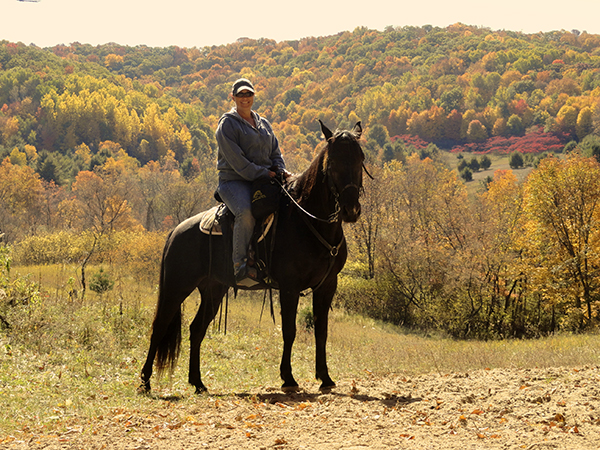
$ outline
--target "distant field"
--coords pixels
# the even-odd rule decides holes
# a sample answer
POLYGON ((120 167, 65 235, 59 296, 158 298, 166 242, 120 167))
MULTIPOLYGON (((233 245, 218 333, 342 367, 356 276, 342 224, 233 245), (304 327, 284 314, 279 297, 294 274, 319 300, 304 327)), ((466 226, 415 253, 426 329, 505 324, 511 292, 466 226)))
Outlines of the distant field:
MULTIPOLYGON (((488 157, 491 159, 492 163, 489 169, 485 170, 480 170, 473 173, 473 180, 467 183, 467 188, 469 193, 475 193, 481 189, 481 182, 489 176, 493 177, 495 171, 500 170, 512 170, 519 181, 524 181, 533 169, 531 167, 527 167, 520 169, 511 169, 509 162, 509 155, 501 154, 488 154, 488 157)), ((444 150, 443 155, 444 161, 448 164, 449 168, 456 170, 459 160, 456 153, 451 153, 444 150)), ((474 157, 480 158, 481 155, 474 155, 467 153, 462 154, 467 161, 474 157)))

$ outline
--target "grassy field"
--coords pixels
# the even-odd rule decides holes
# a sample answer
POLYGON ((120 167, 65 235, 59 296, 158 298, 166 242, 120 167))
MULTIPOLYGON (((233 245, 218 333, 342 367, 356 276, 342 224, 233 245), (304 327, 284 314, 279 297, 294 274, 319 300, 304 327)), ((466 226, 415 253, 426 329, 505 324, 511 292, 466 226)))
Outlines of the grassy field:
MULTIPOLYGON (((483 189, 483 183, 488 176, 493 178, 494 172, 498 170, 512 170, 519 181, 524 181, 533 169, 530 167, 526 167, 519 169, 511 169, 509 162, 509 155, 501 154, 489 154, 488 156, 492 162, 490 168, 486 170, 480 170, 473 173, 473 180, 467 183, 466 183, 468 192, 472 194, 479 192, 483 189)), ((459 161, 457 154, 446 151, 442 152, 443 159, 450 169, 456 170, 459 161)), ((464 158, 468 161, 473 157, 480 158, 480 155, 462 154, 464 158)))
MULTIPOLYGON (((156 294, 149 286, 137 285, 131 280, 117 280, 114 289, 103 296, 90 293, 85 300, 71 299, 68 295, 71 267, 46 267, 27 269, 47 288, 36 302, 14 307, 3 314, 12 327, 0 329, 0 437, 34 431, 38 434, 64 432, 73 426, 86 427, 99 417, 114 416, 122 411, 151 411, 157 408, 157 399, 163 400, 162 405, 194 403, 197 399, 187 381, 188 346, 185 324, 182 356, 174 373, 159 380, 153 377, 153 395, 138 395, 139 373, 147 347, 156 294)), ((581 366, 598 364, 600 352, 600 341, 595 335, 563 335, 538 340, 489 342, 457 341, 438 336, 415 335, 398 328, 334 310, 330 324, 329 365, 334 380, 360 379, 374 375, 464 372, 478 368, 581 366)), ((280 385, 278 370, 281 347, 281 332, 278 317, 275 325, 268 314, 268 306, 261 319, 262 295, 243 293, 230 300, 226 335, 222 318, 220 331, 217 319, 202 347, 202 376, 213 397, 249 393, 258 387, 277 389, 280 385)), ((316 391, 319 383, 313 378, 314 348, 312 333, 304 327, 305 312, 309 307, 310 295, 302 300, 299 331, 292 360, 296 378, 304 389, 316 391)), ((195 293, 185 304, 185 323, 189 323, 198 306, 199 298, 195 293)))

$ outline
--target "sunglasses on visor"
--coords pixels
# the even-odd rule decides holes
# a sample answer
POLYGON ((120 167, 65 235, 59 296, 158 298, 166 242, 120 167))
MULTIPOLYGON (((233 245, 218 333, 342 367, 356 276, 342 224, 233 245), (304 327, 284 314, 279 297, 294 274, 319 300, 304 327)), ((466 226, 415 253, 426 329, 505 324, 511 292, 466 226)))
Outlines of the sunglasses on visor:
POLYGON ((234 96, 239 97, 250 97, 254 96, 254 93, 250 91, 243 91, 238 93, 234 96))

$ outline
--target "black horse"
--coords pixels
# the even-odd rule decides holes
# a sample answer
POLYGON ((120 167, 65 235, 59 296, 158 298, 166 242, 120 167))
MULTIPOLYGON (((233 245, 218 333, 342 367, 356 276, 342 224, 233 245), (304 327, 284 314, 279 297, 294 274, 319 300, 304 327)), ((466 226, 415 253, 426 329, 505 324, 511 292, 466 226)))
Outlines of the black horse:
MULTIPOLYGON (((336 385, 329 375, 326 360, 326 344, 328 329, 328 315, 337 285, 337 276, 345 264, 348 253, 341 222, 354 222, 359 218, 361 210, 359 199, 362 188, 362 170, 364 166, 364 155, 358 141, 363 132, 359 121, 351 131, 339 131, 334 134, 321 122, 321 128, 328 143, 302 174, 289 178, 288 189, 291 195, 279 211, 274 234, 271 232, 272 261, 270 275, 279 288, 284 346, 280 368, 284 391, 295 391, 299 387, 292 374, 291 353, 296 333, 296 316, 300 292, 312 288, 315 338, 316 342, 316 377, 322 382, 320 390, 328 390, 336 385)), ((224 250, 228 247, 222 236, 212 236, 200 232, 198 214, 179 224, 167 238, 162 257, 158 301, 147 358, 142 370, 140 391, 148 393, 155 357, 158 369, 173 368, 178 357, 181 338, 181 304, 197 288, 201 295, 200 307, 190 326, 190 349, 189 383, 196 387, 196 393, 206 391, 200 372, 200 346, 209 325, 216 315, 223 298, 230 287, 231 255, 224 250)))

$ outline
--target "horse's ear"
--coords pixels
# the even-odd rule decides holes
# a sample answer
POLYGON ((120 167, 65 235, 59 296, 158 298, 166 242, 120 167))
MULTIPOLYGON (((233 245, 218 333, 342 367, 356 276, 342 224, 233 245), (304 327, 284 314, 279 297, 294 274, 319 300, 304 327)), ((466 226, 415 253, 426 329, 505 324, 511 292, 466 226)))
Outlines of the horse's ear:
POLYGON ((356 138, 360 138, 362 134, 363 129, 362 131, 361 121, 358 121, 354 127, 353 129, 353 133, 358 137, 356 138))
POLYGON ((333 134, 324 124, 319 118, 318 120, 321 126, 321 129, 324 135, 326 140, 329 140, 333 135, 333 134))

